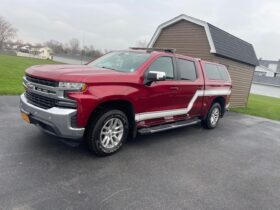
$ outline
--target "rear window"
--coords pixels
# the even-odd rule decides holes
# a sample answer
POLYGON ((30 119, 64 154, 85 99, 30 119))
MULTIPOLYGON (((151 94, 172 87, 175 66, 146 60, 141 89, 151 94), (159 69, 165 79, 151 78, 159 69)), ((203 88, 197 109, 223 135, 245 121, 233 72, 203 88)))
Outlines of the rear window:
POLYGON ((206 63, 205 66, 205 70, 207 78, 211 80, 222 80, 227 81, 229 80, 229 76, 227 70, 224 66, 220 65, 206 63))
POLYGON ((177 59, 178 68, 180 72, 181 80, 189 80, 193 81, 197 78, 195 64, 193 61, 191 61, 183 59, 177 59))
POLYGON ((208 79, 213 80, 221 80, 221 75, 220 77, 219 71, 217 65, 213 64, 210 64, 206 63, 205 66, 205 71, 208 78, 208 79))

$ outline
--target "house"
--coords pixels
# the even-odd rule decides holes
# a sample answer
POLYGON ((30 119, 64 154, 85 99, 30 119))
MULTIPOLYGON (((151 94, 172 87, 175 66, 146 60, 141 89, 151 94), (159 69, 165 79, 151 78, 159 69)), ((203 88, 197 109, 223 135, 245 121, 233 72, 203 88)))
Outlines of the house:
MULTIPOLYGON (((260 58, 259 60, 260 68, 261 66, 263 70, 265 68, 271 72, 271 73, 265 75, 267 76, 276 77, 280 77, 280 58, 278 61, 272 60, 264 60, 260 58)), ((257 72, 257 69, 256 70, 257 72)))
POLYGON ((31 49, 32 46, 30 45, 24 45, 20 47, 19 50, 20 52, 25 53, 29 53, 31 49))
POLYGON ((51 48, 47 47, 35 47, 31 48, 30 52, 31 54, 40 56, 44 59, 52 59, 53 52, 51 48))
POLYGON ((276 61, 272 60, 265 60, 259 59, 259 61, 260 65, 256 67, 253 80, 252 82, 251 93, 252 93, 269 96, 276 97, 280 98, 280 60, 276 61))
MULTIPOLYGON (((256 67, 255 70, 254 75, 257 76, 262 76, 271 77, 275 77, 275 71, 274 71, 271 69, 265 66, 261 65, 260 65, 256 67)), ((280 74, 279 75, 280 77, 280 74)))
POLYGON ((147 47, 164 48, 175 48, 177 53, 199 58, 223 64, 227 67, 233 81, 233 86, 231 99, 230 101, 231 107, 241 107, 246 106, 248 97, 250 92, 251 84, 253 78, 255 67, 259 65, 253 46, 249 43, 232 35, 213 25, 207 22, 183 14, 161 24, 157 29, 147 47))
POLYGON ((52 60, 53 58, 53 51, 48 47, 38 47, 26 46, 22 46, 17 53, 17 56, 30 57, 34 58, 43 59, 52 60))

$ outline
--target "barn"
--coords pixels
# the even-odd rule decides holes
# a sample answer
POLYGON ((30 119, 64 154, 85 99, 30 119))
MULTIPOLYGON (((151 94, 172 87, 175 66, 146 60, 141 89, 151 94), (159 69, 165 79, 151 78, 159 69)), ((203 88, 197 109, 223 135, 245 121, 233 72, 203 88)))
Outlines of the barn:
POLYGON ((176 53, 195 57, 214 62, 220 63, 227 66, 233 82, 232 96, 230 102, 230 107, 242 107, 246 106, 250 90, 255 68, 258 64, 258 60, 255 53, 253 45, 209 23, 183 14, 161 24, 157 29, 147 47, 162 48, 176 48, 176 53))

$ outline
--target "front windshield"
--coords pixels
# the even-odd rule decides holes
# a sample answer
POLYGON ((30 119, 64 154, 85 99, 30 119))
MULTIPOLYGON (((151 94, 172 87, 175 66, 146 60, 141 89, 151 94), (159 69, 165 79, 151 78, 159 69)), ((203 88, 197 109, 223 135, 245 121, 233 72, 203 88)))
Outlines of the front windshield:
POLYGON ((119 51, 117 52, 111 52, 88 64, 90 66, 94 66, 94 67, 110 69, 123 72, 133 72, 150 57, 150 53, 137 52, 123 51, 119 51))

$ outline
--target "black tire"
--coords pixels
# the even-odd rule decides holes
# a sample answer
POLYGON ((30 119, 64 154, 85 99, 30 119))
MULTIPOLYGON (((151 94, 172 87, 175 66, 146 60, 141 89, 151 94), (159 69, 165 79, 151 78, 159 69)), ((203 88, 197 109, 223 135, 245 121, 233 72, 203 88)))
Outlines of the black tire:
POLYGON ((93 119, 88 129, 86 138, 88 145, 89 149, 97 155, 100 156, 105 156, 110 155, 120 150, 120 149, 123 145, 127 139, 128 134, 129 130, 129 126, 127 116, 122 111, 118 110, 104 110, 104 111, 100 113, 96 116, 93 119), (104 127, 107 122, 114 119, 118 119, 122 122, 123 128, 123 134, 121 138, 117 144, 111 148, 106 148, 103 144, 101 138, 102 138, 101 133, 101 131, 104 127))
POLYGON ((207 129, 214 129, 218 124, 219 120, 221 116, 221 105, 218 103, 214 103, 209 110, 207 116, 202 122, 203 127, 207 129), (211 120, 212 115, 217 112, 218 109, 218 113, 217 117, 218 117, 213 123, 213 120, 211 120))

